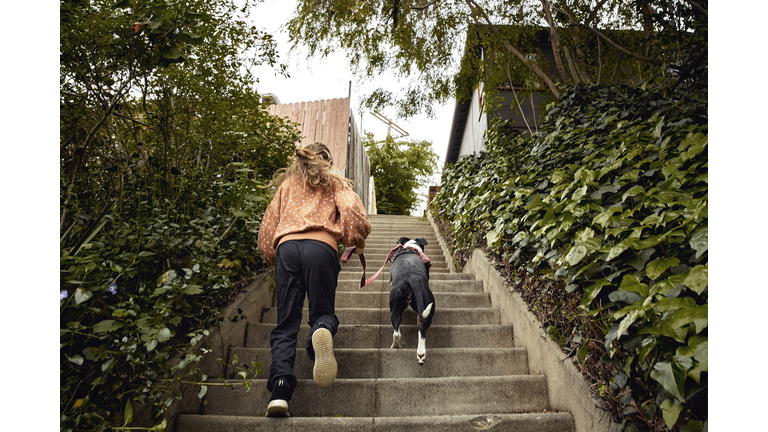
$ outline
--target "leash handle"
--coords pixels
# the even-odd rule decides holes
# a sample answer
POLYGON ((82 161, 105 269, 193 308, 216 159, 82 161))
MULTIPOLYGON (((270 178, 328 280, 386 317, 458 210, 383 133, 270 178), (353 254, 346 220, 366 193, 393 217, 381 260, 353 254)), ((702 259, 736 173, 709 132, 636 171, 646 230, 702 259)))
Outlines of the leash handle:
MULTIPOLYGON (((402 248, 402 245, 398 245, 391 250, 384 262, 382 266, 371 278, 366 281, 361 282, 360 290, 361 289, 373 282, 383 271, 387 263, 394 254, 398 249, 402 248)), ((365 276, 365 265, 363 265, 364 272, 363 279, 365 276)))
MULTIPOLYGON (((363 253, 358 255, 363 269, 363 273, 361 279, 360 286, 359 284, 359 289, 361 289, 365 286, 371 282, 366 282, 366 261, 365 254, 363 253)), ((342 255, 341 260, 342 263, 348 263, 353 252, 357 249, 354 245, 350 247, 348 247, 342 255)))

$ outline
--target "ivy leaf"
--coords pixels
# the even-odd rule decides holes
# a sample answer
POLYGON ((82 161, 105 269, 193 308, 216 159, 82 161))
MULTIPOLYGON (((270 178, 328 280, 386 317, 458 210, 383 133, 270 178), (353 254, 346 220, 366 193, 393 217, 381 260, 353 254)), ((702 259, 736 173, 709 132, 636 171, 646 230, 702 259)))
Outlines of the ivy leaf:
POLYGON ((703 265, 699 265, 693 268, 689 274, 685 279, 683 283, 688 287, 698 294, 701 294, 708 285, 708 264, 703 265))
POLYGON ((610 261, 617 257, 626 250, 629 246, 627 241, 623 241, 618 244, 612 247, 609 252, 606 258, 605 257, 605 261, 610 261))
POLYGON ((699 259, 702 254, 708 250, 708 227, 704 227, 699 229, 693 234, 689 243, 692 248, 697 252, 695 258, 699 259))
POLYGON ((650 258, 655 252, 655 248, 647 248, 649 249, 644 249, 637 252, 637 257, 631 261, 627 262, 632 267, 639 271, 643 270, 646 266, 646 264, 650 258))
POLYGON ((659 361, 655 364, 650 375, 656 381, 666 390, 679 401, 684 402, 684 382, 687 375, 687 370, 683 371, 678 367, 676 363, 666 362, 659 361))
POLYGON ((639 294, 643 297, 647 297, 649 293, 649 289, 648 285, 641 283, 638 278, 634 275, 627 275, 623 277, 620 289, 627 291, 634 292, 639 294))
POLYGON ((119 321, 113 320, 104 320, 92 326, 95 333, 106 333, 111 332, 122 327, 123 327, 123 323, 119 321))
POLYGON ((648 334, 666 336, 671 338, 681 343, 685 342, 685 336, 688 332, 682 330, 679 332, 674 329, 666 321, 658 321, 651 324, 644 324, 639 326, 638 331, 639 334, 648 334))
POLYGON ((602 247, 602 243, 600 239, 598 238, 593 237, 585 240, 580 244, 584 245, 587 248, 589 252, 592 252, 598 250, 602 247))
POLYGON ((593 218, 592 225, 599 225, 605 228, 613 215, 617 212, 621 211, 623 209, 620 207, 612 207, 607 210, 599 214, 593 218))
POLYGON ((80 366, 84 365, 83 364, 84 358, 80 355, 75 355, 71 357, 67 357, 67 360, 71 362, 80 366))
POLYGON ((622 202, 624 202, 628 197, 635 196, 639 194, 644 194, 645 192, 644 188, 641 186, 634 186, 625 193, 622 197, 622 202))
POLYGON ((671 399, 665 399, 661 404, 662 414, 666 425, 669 430, 671 430, 677 421, 682 410, 683 406, 679 401, 671 399))
POLYGON ((642 300, 642 297, 636 293, 623 290, 619 288, 619 290, 614 291, 609 294, 609 299, 614 302, 623 302, 627 304, 633 304, 637 302, 642 300))
POLYGON ((708 342, 703 342, 697 346, 694 352, 693 357, 699 364, 701 371, 708 372, 708 342))
POLYGON ((589 252, 586 246, 582 245, 577 245, 572 247, 565 259, 569 265, 574 266, 580 262, 584 257, 589 252))
POLYGON ((696 333, 699 333, 708 326, 708 305, 705 305, 679 309, 666 318, 672 328, 676 329, 689 324, 693 322, 696 327, 696 333))
POLYGON ((596 297, 600 292, 603 286, 611 285, 609 281, 605 279, 601 279, 585 289, 585 291, 582 302, 582 306, 588 306, 596 297))
POLYGON ((646 274, 651 280, 655 280, 669 268, 677 266, 680 262, 678 258, 673 257, 671 258, 659 258, 654 260, 649 263, 646 268, 646 274))
POLYGON ((666 295, 674 288, 682 283, 687 275, 682 273, 676 273, 663 280, 658 282, 653 285, 651 289, 650 294, 661 294, 666 295))
POLYGON ((157 346, 158 342, 156 339, 153 339, 147 343, 146 346, 147 352, 150 352, 157 346))
MULTIPOLYGON (((642 305, 637 303, 634 305, 629 307, 629 311, 619 324, 617 331, 617 340, 622 336, 637 319, 645 313, 645 311, 642 305)), ((615 314, 614 317, 616 320, 616 315, 621 313, 625 309, 622 309, 615 314)))
POLYGON ((499 245, 501 237, 499 233, 494 230, 491 230, 486 233, 486 241, 488 246, 493 248, 497 248, 499 245))

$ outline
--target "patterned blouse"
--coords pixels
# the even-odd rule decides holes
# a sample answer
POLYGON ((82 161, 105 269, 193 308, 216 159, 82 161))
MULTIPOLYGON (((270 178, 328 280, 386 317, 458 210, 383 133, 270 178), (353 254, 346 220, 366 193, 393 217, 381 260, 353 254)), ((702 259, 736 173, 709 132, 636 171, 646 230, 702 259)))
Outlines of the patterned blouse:
POLYGON ((271 266, 275 264, 276 250, 281 238, 289 234, 306 233, 314 231, 323 231, 331 235, 321 235, 323 241, 335 248, 338 246, 330 243, 331 239, 348 247, 355 246, 359 249, 365 248, 365 241, 371 230, 371 225, 367 218, 367 212, 357 194, 347 185, 334 182, 333 189, 319 187, 303 186, 301 180, 286 179, 277 190, 265 213, 258 235, 258 247, 271 266))

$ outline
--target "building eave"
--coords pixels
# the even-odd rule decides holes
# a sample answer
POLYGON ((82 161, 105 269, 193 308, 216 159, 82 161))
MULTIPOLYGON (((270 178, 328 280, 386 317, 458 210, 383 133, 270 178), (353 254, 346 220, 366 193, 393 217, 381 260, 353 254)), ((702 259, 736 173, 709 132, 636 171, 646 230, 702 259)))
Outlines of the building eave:
POLYGON ((449 141, 445 158, 445 165, 456 162, 458 160, 462 141, 467 122, 467 117, 471 104, 471 100, 461 101, 457 100, 455 105, 451 128, 449 136, 449 141))

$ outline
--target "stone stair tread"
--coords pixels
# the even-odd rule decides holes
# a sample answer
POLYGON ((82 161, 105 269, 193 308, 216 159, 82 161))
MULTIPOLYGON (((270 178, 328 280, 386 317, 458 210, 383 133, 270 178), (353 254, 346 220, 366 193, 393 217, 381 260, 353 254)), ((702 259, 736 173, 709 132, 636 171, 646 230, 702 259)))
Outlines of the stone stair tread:
POLYGON ((388 432, 401 431, 406 432, 432 430, 447 432, 458 432, 489 429, 495 432, 574 432, 574 426, 570 413, 556 412, 536 412, 534 413, 434 416, 370 417, 309 417, 267 418, 257 413, 253 416, 197 415, 186 414, 179 417, 177 432, 207 431, 226 432, 241 432, 257 430, 308 432, 388 432))
MULTIPOLYGON (((468 326, 434 325, 427 331, 426 340, 427 351, 431 348, 476 347, 496 346, 503 348, 513 348, 514 344, 512 327, 507 325, 478 325, 468 326)), ((347 325, 341 324, 334 338, 334 348, 390 348, 392 341, 393 327, 381 325, 347 325)), ((275 325, 263 323, 255 324, 249 323, 247 327, 246 340, 246 347, 269 347, 269 334, 275 325)), ((418 340, 418 327, 414 325, 401 325, 400 329, 402 336, 403 349, 415 348, 418 340)), ((302 347, 309 335, 309 327, 305 325, 300 328, 298 335, 298 347, 302 347)))
MULTIPOLYGON (((543 375, 514 375, 495 377, 388 378, 368 379, 337 379, 331 386, 323 388, 316 386, 312 379, 300 379, 289 405, 289 411, 293 417, 342 416, 384 417, 389 416, 402 416, 470 414, 505 414, 543 411, 549 409, 546 379, 543 375)), ((236 385, 232 389, 219 385, 209 385, 203 410, 205 415, 251 415, 264 412, 271 394, 266 389, 266 379, 252 380, 250 392, 241 385, 236 385)), ((242 383, 244 380, 225 380, 234 384, 242 383)))
MULTIPOLYGON (((335 349, 334 353, 338 364, 338 379, 369 378, 403 378, 408 377, 421 378, 444 377, 493 376, 528 375, 527 351, 522 348, 428 348, 424 366, 417 365, 415 347, 396 349, 389 348, 343 349, 335 349)), ((258 377, 267 379, 271 360, 270 348, 232 348, 229 355, 232 360, 236 355, 240 362, 250 363, 254 358, 264 364, 258 377)), ((313 363, 302 348, 297 353, 294 374, 300 379, 312 379, 313 363)))
MULTIPOLYGON (((335 305, 339 308, 361 307, 374 308, 378 307, 389 309, 389 291, 379 291, 369 292, 364 289, 356 291, 336 291, 335 305)), ((461 292, 433 292, 437 310, 443 309, 465 307, 490 307, 490 294, 478 292, 473 293, 461 292)))
MULTIPOLYGON (((483 286, 481 281, 467 280, 430 280, 429 283, 430 290, 434 293, 445 292, 483 292, 483 286)), ((362 291, 372 292, 373 291, 380 291, 389 292, 391 288, 388 278, 384 279, 380 277, 367 286, 362 291)), ((348 291, 359 292, 360 279, 355 280, 339 280, 337 287, 337 291, 348 291)))
MULTIPOLYGON (((444 272, 436 272, 432 270, 430 272, 430 281, 445 280, 468 280, 473 281, 475 280, 474 275, 462 273, 450 273, 444 270, 446 269, 440 269, 444 272)), ((359 281, 361 276, 361 271, 353 271, 345 270, 343 267, 339 275, 339 281, 359 281)), ((389 272, 384 270, 376 280, 384 280, 385 282, 389 280, 389 272)), ((369 277, 373 276, 378 269, 372 272, 368 269, 366 276, 369 277)))
MULTIPOLYGON (((498 308, 484 307, 482 308, 450 308, 442 309, 433 318, 433 325, 460 325, 464 326, 501 324, 498 308)), ((336 314, 341 324, 366 324, 391 326, 391 320, 388 308, 336 308, 336 314)), ((262 310, 260 323, 277 324, 277 312, 276 308, 262 310)), ((402 325, 416 325, 416 313, 410 309, 405 310, 403 317, 402 325)), ((305 301, 305 307, 302 311, 302 317, 308 317, 308 309, 305 301)))

